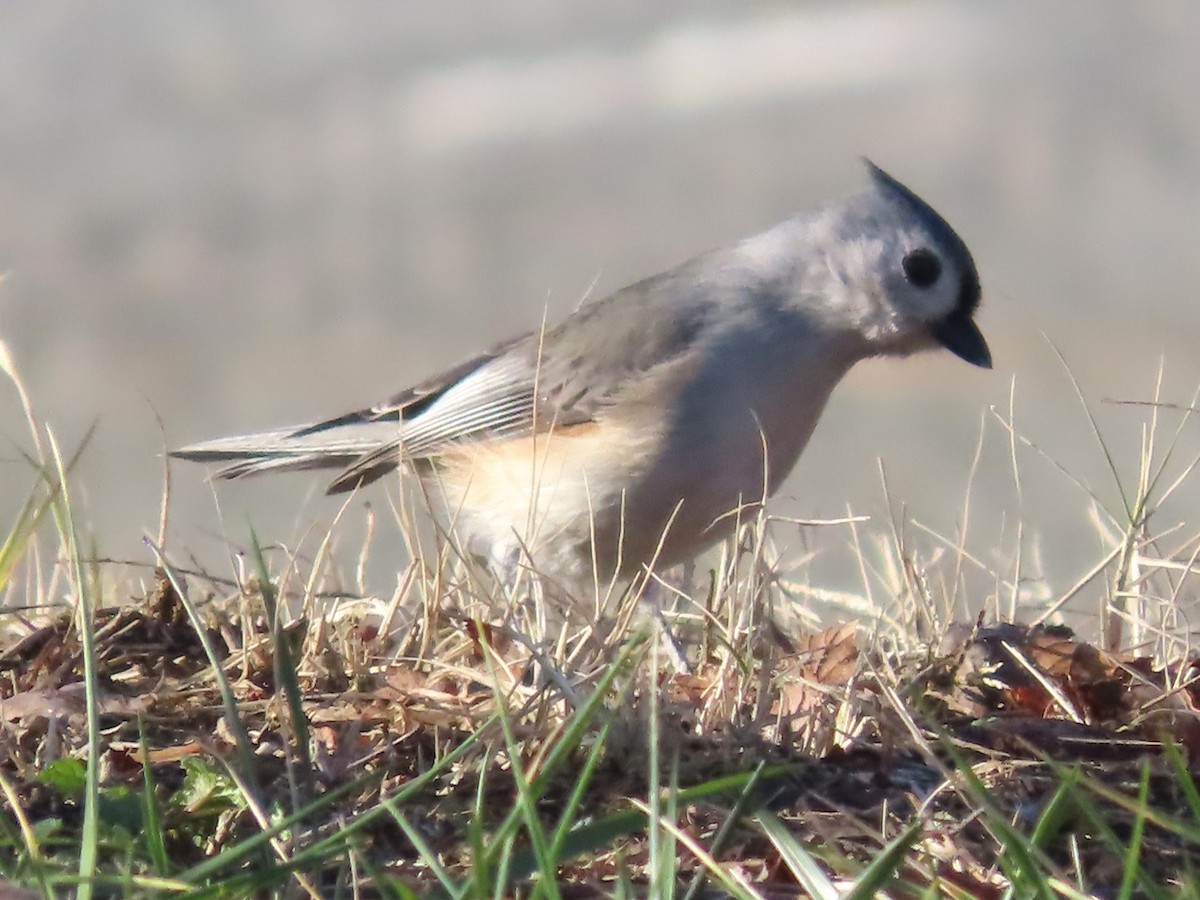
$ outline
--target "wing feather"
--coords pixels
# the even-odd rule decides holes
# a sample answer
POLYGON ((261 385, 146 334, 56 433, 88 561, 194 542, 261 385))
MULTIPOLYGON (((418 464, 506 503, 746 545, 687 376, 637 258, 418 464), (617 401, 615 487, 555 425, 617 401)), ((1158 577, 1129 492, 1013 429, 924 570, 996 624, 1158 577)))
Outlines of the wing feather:
POLYGON ((292 469, 342 468, 328 490, 332 493, 350 489, 379 478, 397 466, 401 460, 434 458, 452 444, 488 438, 513 438, 596 420, 639 377, 656 367, 669 365, 692 346, 714 322, 711 312, 718 305, 706 286, 715 283, 698 270, 722 264, 714 253, 631 286, 603 300, 584 306, 550 332, 522 334, 388 399, 383 403, 308 425, 198 444, 173 453, 184 458, 231 463, 215 474, 225 478, 292 469))

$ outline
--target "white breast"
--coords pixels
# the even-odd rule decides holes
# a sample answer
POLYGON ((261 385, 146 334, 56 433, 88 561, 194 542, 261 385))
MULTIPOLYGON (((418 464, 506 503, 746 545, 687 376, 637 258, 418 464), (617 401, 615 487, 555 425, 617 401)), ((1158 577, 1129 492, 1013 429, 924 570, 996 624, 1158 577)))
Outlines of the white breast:
POLYGON ((725 534, 736 522, 730 511, 761 501, 777 488, 803 450, 836 383, 852 361, 817 355, 802 341, 775 341, 771 354, 733 344, 709 348, 690 362, 633 387, 599 421, 531 437, 488 443, 466 443, 445 454, 425 480, 431 492, 443 498, 450 519, 496 560, 528 549, 535 565, 560 577, 586 583, 596 571, 603 578, 634 575, 650 562, 665 566, 688 558, 725 534))

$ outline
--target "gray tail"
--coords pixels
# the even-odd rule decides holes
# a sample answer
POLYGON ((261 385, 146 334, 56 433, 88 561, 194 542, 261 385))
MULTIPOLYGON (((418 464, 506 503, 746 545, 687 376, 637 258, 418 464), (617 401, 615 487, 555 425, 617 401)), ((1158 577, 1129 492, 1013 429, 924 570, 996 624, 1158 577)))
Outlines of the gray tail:
MULTIPOLYGON (((319 469, 345 470, 355 465, 359 460, 395 440, 398 432, 395 423, 365 423, 337 429, 336 433, 324 431, 313 433, 306 426, 221 438, 190 445, 170 452, 170 456, 194 462, 224 464, 213 473, 213 478, 227 480, 271 472, 304 471, 319 469)), ((394 463, 378 475, 395 467, 394 463)))

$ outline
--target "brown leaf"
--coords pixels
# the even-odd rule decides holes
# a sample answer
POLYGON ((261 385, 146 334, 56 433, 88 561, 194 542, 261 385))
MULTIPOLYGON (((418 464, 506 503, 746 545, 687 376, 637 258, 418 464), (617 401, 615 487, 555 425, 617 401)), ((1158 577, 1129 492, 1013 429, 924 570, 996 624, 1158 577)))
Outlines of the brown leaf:
POLYGON ((828 685, 846 685, 855 672, 858 655, 857 640, 857 623, 851 621, 830 628, 820 633, 807 633, 801 636, 796 649, 800 676, 817 683, 828 685))
POLYGON ((204 754, 207 750, 201 743, 195 740, 191 740, 182 744, 156 749, 152 749, 148 752, 149 760, 152 765, 176 762, 188 758, 204 754))
POLYGON ((83 683, 65 685, 58 689, 45 688, 21 692, 5 700, 0 700, 0 719, 12 722, 22 721, 32 717, 57 718, 69 718, 73 716, 82 716, 85 711, 85 699, 83 683))
POLYGON ((998 710, 1015 710, 1039 717, 1060 718, 1078 715, 1086 721, 1127 720, 1131 708, 1116 661, 1093 646, 1075 639, 1071 630, 1060 626, 1027 626, 1011 623, 997 623, 964 631, 962 626, 949 630, 957 636, 959 660, 955 673, 955 686, 962 694, 958 701, 977 714, 998 710))
POLYGON ((713 669, 708 667, 696 673, 674 673, 665 678, 666 702, 674 704, 685 704, 698 706, 702 704, 704 696, 714 685, 713 669))
POLYGON ((803 634, 796 643, 796 658, 777 675, 778 695, 772 706, 772 713, 780 718, 789 719, 805 714, 819 707, 828 695, 827 687, 842 687, 850 682, 857 669, 858 652, 856 623, 848 622, 830 628, 822 632, 803 634))

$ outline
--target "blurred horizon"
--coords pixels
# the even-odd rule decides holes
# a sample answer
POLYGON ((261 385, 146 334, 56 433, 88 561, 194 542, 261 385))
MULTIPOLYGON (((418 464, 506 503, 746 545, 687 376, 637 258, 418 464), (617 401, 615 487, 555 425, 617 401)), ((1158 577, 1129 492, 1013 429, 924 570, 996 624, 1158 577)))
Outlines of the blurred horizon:
MULTIPOLYGON (((758 231, 799 209, 861 189, 865 155, 917 191, 965 236, 984 278, 982 323, 997 369, 978 373, 946 354, 863 364, 843 383, 774 511, 809 518, 868 512, 881 524, 898 508, 948 536, 970 518, 969 550, 986 557, 1025 524, 1030 559, 1064 590, 1097 556, 1087 494, 1054 469, 1063 466, 1115 509, 1121 503, 1071 379, 1094 409, 1126 477, 1134 481, 1146 409, 1103 403, 1107 399, 1151 400, 1164 359, 1162 399, 1187 405, 1200 381, 1200 253, 1200 112, 1193 73, 1200 7, 1179 0, 1163 3, 907 0, 842 2, 565 5, 544 1, 333 6, 302 0, 173 6, 128 0, 106 4, 17 0, 0 9, 0 324, 41 415, 69 449, 99 416, 99 427, 78 471, 79 498, 104 556, 149 560, 139 537, 157 530, 163 446, 319 418, 377 401, 491 343, 705 250, 758 231), (1011 405, 1023 434, 1038 448, 1015 450, 990 408, 1006 416, 1011 405), (1014 485, 1013 453, 1027 481, 1014 485)), ((220 516, 201 467, 174 466, 170 548, 224 567, 221 531, 244 543, 250 521, 264 540, 289 542, 339 513, 319 477, 285 477, 219 486, 220 516)), ((14 516, 34 476, 16 449, 0 452, 0 509, 14 516)), ((14 391, 0 389, 0 422, 10 447, 29 443, 14 391)), ((831 587, 854 588, 862 575, 837 554, 814 574, 831 587)), ((1168 508, 1182 523, 1199 519, 1200 493, 1188 482, 1168 508)), ((390 590, 399 548, 376 546, 375 590, 390 590)), ((357 499, 353 515, 388 504, 380 491, 357 499)), ((798 553, 807 539, 784 535, 798 553)))

